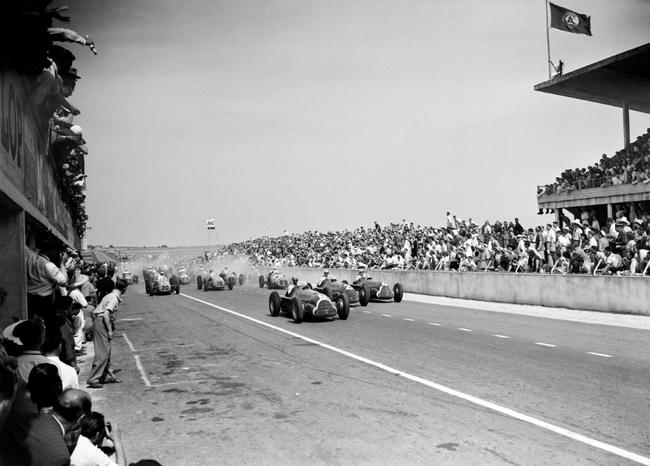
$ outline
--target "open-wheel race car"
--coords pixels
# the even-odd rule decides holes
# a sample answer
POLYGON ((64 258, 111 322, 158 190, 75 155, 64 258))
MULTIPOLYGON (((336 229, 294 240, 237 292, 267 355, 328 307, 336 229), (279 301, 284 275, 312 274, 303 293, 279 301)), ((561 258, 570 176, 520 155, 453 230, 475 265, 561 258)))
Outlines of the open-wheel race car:
POLYGON ((327 278, 319 282, 318 286, 314 287, 315 290, 319 292, 327 295, 332 299, 335 293, 343 293, 347 295, 350 307, 356 306, 360 305, 364 307, 368 305, 371 293, 370 288, 366 285, 362 285, 356 288, 346 282, 339 282, 334 278, 327 278))
POLYGON ((180 294, 180 283, 175 275, 168 277, 165 274, 154 270, 145 270, 145 292, 151 296, 162 294, 171 294, 173 293, 180 294))
POLYGON ((237 274, 237 273, 233 271, 231 272, 226 268, 219 274, 222 279, 227 282, 231 280, 231 278, 234 278, 236 286, 237 285, 243 285, 245 280, 245 276, 242 274, 237 274))
POLYGON ((269 310, 272 316, 276 317, 282 312, 290 314, 296 323, 301 323, 306 316, 322 318, 333 317, 337 315, 342 320, 348 320, 350 309, 349 302, 346 293, 331 292, 333 296, 331 298, 327 295, 319 292, 313 289, 307 284, 294 286, 283 295, 274 290, 269 297, 269 310))
POLYGON ((189 274, 185 268, 181 267, 178 271, 177 275, 178 279, 178 281, 182 284, 188 284, 191 282, 191 278, 189 274))
POLYGON ((370 277, 364 277, 354 281, 351 285, 354 289, 358 291, 367 287, 370 292, 370 301, 380 301, 384 302, 389 301, 401 302, 403 297, 403 286, 399 283, 395 283, 392 288, 386 283, 378 280, 374 280, 370 277))
POLYGON ((131 284, 137 284, 138 282, 138 276, 133 274, 131 271, 126 270, 122 272, 121 277, 124 280, 130 285, 131 284))
POLYGON ((236 276, 231 275, 224 278, 221 274, 213 271, 209 271, 202 274, 197 275, 197 289, 206 291, 213 290, 222 290, 226 288, 232 290, 237 281, 236 276))
POLYGON ((263 275, 259 275, 259 287, 263 289, 265 285, 270 289, 287 289, 289 282, 285 275, 273 270, 266 277, 263 275))

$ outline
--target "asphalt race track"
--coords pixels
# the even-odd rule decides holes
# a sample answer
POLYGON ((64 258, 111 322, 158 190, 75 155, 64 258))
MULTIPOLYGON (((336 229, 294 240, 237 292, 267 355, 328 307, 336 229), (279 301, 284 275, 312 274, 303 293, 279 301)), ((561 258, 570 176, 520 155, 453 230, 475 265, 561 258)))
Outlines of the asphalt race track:
POLYGON ((650 464, 648 383, 649 331, 411 302, 370 304, 367 308, 354 307, 347 322, 336 319, 295 324, 286 314, 273 318, 268 311, 268 290, 245 285, 232 290, 203 292, 188 284, 179 295, 148 297, 142 284, 130 287, 120 311, 112 358, 124 382, 92 391, 96 409, 116 419, 122 427, 128 461, 154 457, 164 464, 567 464, 650 464))

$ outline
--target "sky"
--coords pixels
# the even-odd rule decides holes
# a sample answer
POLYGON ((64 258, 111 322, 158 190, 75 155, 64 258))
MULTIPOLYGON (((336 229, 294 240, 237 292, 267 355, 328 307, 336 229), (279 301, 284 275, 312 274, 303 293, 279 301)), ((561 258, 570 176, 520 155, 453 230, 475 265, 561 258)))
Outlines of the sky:
MULTIPOLYGON (((533 91, 533 86, 548 79, 545 4, 543 0, 317 0, 56 0, 53 4, 70 6, 71 28, 94 38, 99 56, 78 45, 71 45, 81 77, 71 101, 83 111, 76 119, 88 143, 87 176, 88 244, 136 246, 215 244, 310 230, 330 231, 403 221, 436 226, 444 225, 446 211, 479 222, 519 218, 526 227, 551 221, 552 215, 537 216, 536 186, 551 182, 565 169, 587 166, 623 147, 622 109, 533 91), (215 235, 208 236, 207 218, 216 219, 215 235)), ((591 16, 592 37, 550 29, 551 59, 565 62, 565 73, 649 42, 650 0, 557 0, 557 4, 591 16)), ((650 128, 649 116, 631 111, 632 139, 650 128)))

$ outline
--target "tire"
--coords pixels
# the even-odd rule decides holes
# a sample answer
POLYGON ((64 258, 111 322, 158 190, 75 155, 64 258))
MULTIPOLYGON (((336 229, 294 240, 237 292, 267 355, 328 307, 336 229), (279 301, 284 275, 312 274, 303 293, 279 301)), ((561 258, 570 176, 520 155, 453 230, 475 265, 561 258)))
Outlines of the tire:
POLYGON ((200 275, 198 275, 197 278, 197 289, 200 290, 202 289, 203 285, 203 277, 200 275))
POLYGON ((359 300, 360 304, 362 307, 366 307, 370 301, 370 298, 371 294, 369 286, 365 284, 362 284, 358 290, 359 300))
POLYGON ((244 284, 245 278, 243 274, 240 274, 238 278, 238 281, 240 286, 244 284))
POLYGON ((291 311, 294 322, 299 323, 303 322, 304 314, 304 308, 302 303, 297 297, 293 297, 291 303, 291 311))
POLYGON ((332 289, 328 286, 324 286, 323 289, 322 294, 325 294, 332 302, 334 297, 332 289))
POLYGON ((264 288, 265 282, 264 276, 262 275, 260 275, 259 278, 259 286, 260 288, 264 288))
POLYGON ((394 296, 394 301, 398 303, 402 301, 403 295, 403 289, 401 284, 400 283, 396 283, 393 288, 394 296))
POLYGON ((337 299, 337 312, 340 320, 347 320, 349 316, 350 310, 348 297, 345 293, 341 293, 337 299))
POLYGON ((272 292, 269 298, 269 309, 271 316, 276 317, 280 314, 281 306, 281 299, 279 295, 275 290, 274 292, 272 292))
POLYGON ((180 294, 180 286, 178 283, 175 288, 175 292, 177 295, 180 294))
POLYGON ((230 280, 229 283, 227 285, 228 289, 231 290, 232 290, 234 285, 230 280))

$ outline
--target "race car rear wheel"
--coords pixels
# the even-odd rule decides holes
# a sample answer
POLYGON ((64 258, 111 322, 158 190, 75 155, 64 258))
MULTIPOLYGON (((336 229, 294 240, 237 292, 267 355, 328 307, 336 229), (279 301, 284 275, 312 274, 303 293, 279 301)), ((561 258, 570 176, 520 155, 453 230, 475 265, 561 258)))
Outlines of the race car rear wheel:
POLYGON ((293 319, 297 323, 302 323, 304 316, 304 308, 302 302, 296 297, 294 297, 291 302, 291 310, 293 319))
POLYGON ((394 297, 394 301, 398 303, 402 301, 403 295, 403 289, 401 284, 400 283, 396 283, 393 288, 394 297))
POLYGON ((244 284, 245 278, 243 274, 240 274, 238 278, 238 281, 240 286, 244 284))
POLYGON ((281 300, 279 295, 278 292, 274 291, 275 292, 272 292, 269 298, 269 309, 270 313, 273 317, 277 317, 279 315, 281 308, 281 300))
POLYGON ((201 275, 198 275, 197 278, 197 289, 200 290, 202 289, 203 283, 203 279, 201 275))
POLYGON ((265 282, 264 276, 262 275, 260 275, 259 278, 259 286, 260 288, 264 288, 265 282))
POLYGON ((337 299, 337 312, 340 320, 347 320, 349 316, 350 311, 349 302, 347 295, 341 292, 337 299))
POLYGON ((229 283, 227 285, 228 289, 231 290, 232 290, 234 285, 233 283, 229 281, 229 283))
POLYGON ((180 294, 180 284, 177 284, 175 288, 175 292, 176 294, 180 294))
POLYGON ((365 308, 368 304, 370 300, 371 294, 369 286, 367 284, 363 284, 358 290, 359 299, 360 305, 365 308))

